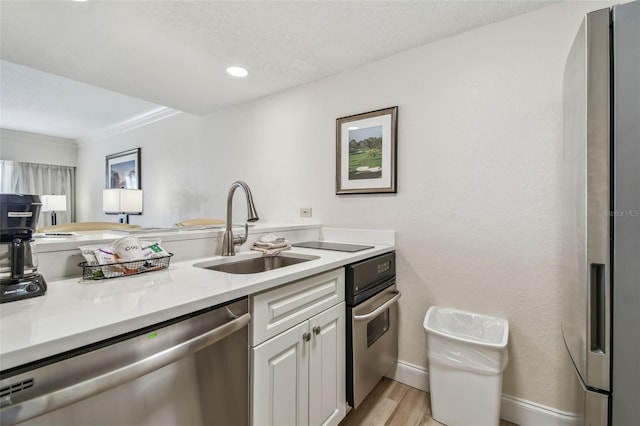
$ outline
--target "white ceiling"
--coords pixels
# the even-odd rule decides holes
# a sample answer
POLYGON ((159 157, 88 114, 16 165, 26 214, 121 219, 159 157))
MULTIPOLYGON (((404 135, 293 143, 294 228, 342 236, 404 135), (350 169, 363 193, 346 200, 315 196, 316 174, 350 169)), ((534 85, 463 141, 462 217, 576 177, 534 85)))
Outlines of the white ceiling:
POLYGON ((556 1, 384 1, 109 1, 2 1, 0 5, 1 102, 0 127, 64 137, 75 138, 152 109, 160 105, 195 114, 207 114, 219 108, 243 102, 347 70, 427 43, 534 10, 556 1), (225 74, 228 65, 242 65, 249 70, 249 77, 240 80, 225 74))
POLYGON ((158 108, 158 105, 108 90, 5 61, 0 61, 0 91, 2 95, 1 102, 0 128, 74 139, 125 121, 130 118, 158 108))

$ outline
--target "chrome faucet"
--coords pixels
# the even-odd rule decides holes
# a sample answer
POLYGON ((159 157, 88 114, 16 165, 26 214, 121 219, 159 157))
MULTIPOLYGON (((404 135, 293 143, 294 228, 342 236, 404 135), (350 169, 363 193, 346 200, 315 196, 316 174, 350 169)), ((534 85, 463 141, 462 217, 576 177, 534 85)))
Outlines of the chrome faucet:
POLYGON ((235 245, 239 245, 246 242, 248 235, 248 222, 254 222, 260 220, 253 201, 251 192, 247 184, 242 181, 234 181, 229 190, 227 198, 227 211, 226 226, 223 238, 223 243, 222 256, 235 256, 235 245), (234 237, 232 230, 232 203, 234 192, 237 187, 240 187, 244 190, 247 201, 247 220, 245 223, 245 232, 244 236, 234 237))

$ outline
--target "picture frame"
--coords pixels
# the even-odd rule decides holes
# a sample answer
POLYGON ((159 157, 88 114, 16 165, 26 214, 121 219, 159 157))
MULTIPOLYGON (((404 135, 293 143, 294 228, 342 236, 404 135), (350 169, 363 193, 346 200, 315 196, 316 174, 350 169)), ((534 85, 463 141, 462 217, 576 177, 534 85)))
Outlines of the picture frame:
POLYGON ((387 108, 336 119, 336 194, 356 194, 397 193, 397 124, 398 106, 387 108))
POLYGON ((106 162, 105 187, 108 189, 114 188, 137 189, 141 189, 141 176, 140 172, 141 156, 141 147, 106 156, 106 162))

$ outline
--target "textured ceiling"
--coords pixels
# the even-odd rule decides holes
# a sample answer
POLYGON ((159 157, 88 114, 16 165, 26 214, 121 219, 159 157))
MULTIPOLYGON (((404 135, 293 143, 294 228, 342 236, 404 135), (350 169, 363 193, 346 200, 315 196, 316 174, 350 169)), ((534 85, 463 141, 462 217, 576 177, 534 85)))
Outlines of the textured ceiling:
MULTIPOLYGON (((0 5, 0 53, 3 60, 189 113, 206 114, 222 107, 250 100, 390 56, 398 52, 521 14, 548 5, 550 1, 209 1, 13 1, 1 0, 0 5), (250 73, 247 79, 236 79, 225 74, 225 67, 237 64, 246 67, 250 73)), ((9 108, 13 100, 2 101, 3 110, 9 108)), ((5 80, 5 68, 16 71, 4 63, 1 78, 5 80)), ((19 88, 12 88, 11 93, 18 97, 19 88)), ((12 84, 22 84, 14 74, 12 84)), ((148 105, 131 106, 144 110, 148 105)), ((3 97, 7 85, 3 82, 3 97)))
POLYGON ((75 139, 99 129, 104 129, 116 123, 121 123, 132 117, 159 107, 155 104, 100 88, 5 61, 0 61, 0 92, 2 96, 0 103, 1 108, 0 127, 27 132, 75 139))

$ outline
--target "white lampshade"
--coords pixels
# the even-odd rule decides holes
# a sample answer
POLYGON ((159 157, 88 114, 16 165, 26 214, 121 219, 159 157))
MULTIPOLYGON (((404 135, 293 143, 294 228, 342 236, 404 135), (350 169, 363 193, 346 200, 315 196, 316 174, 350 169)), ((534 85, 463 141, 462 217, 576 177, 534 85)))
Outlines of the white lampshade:
POLYGON ((126 214, 142 213, 143 201, 143 190, 125 189, 120 188, 116 189, 103 189, 103 211, 106 213, 128 213, 126 214))
POLYGON ((43 195, 39 198, 41 198, 42 204, 42 212, 55 211, 67 211, 66 196, 64 195, 43 195))

